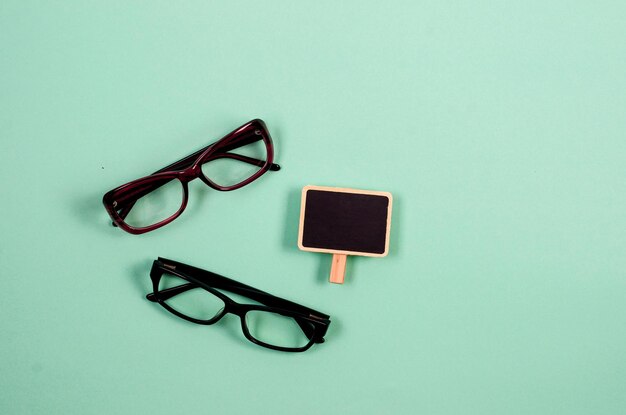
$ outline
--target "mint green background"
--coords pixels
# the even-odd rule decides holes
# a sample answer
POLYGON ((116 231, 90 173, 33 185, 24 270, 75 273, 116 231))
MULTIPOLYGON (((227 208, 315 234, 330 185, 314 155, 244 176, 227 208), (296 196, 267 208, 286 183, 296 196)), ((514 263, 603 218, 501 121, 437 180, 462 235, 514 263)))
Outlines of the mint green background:
POLYGON ((276 414, 617 414, 626 412, 626 11, 623 1, 424 2, 162 1, 113 2, 3 0, 0 4, 0 153, 2 194, 0 232, 0 414, 134 414, 247 413, 276 414), (256 347, 244 339, 233 316, 210 328, 185 323, 147 302, 149 262, 158 255, 189 262, 325 311, 334 317, 326 342, 303 354, 283 354, 256 347), (100 201, 103 192, 172 162, 256 116, 265 119, 274 137, 281 170, 238 192, 220 193, 193 182, 188 210, 172 225, 142 237, 131 236, 109 226, 100 201), (327 284, 330 257, 296 249, 300 189, 309 183, 391 191, 395 198, 390 255, 385 258, 350 258, 345 286, 327 284))

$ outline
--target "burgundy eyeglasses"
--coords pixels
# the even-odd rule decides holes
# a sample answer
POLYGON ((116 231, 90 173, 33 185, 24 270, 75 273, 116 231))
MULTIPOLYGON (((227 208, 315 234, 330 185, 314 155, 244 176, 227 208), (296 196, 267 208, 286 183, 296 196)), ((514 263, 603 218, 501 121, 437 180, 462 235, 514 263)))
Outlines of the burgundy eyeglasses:
POLYGON ((188 183, 199 177, 207 186, 220 191, 231 191, 249 184, 268 171, 279 171, 281 166, 273 163, 273 147, 271 137, 264 122, 258 118, 243 125, 217 141, 172 164, 165 167, 150 175, 125 184, 106 193, 103 198, 103 203, 114 225, 132 234, 142 234, 166 225, 178 217, 186 208, 188 197, 188 183))

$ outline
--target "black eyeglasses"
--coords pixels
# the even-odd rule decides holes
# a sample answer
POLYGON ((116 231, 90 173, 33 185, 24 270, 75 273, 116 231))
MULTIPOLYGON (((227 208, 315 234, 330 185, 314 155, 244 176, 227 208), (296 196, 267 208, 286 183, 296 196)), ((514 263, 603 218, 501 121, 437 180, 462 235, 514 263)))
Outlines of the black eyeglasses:
POLYGON ((291 352, 301 352, 307 350, 315 343, 322 343, 330 322, 330 316, 211 272, 164 258, 159 258, 154 261, 150 274, 153 284, 153 293, 147 294, 147 299, 153 302, 157 302, 167 310, 184 319, 197 324, 210 325, 215 323, 229 312, 240 317, 242 330, 246 338, 255 344, 275 350, 291 352), (220 291, 227 291, 250 299, 264 305, 243 304, 236 302, 220 291))

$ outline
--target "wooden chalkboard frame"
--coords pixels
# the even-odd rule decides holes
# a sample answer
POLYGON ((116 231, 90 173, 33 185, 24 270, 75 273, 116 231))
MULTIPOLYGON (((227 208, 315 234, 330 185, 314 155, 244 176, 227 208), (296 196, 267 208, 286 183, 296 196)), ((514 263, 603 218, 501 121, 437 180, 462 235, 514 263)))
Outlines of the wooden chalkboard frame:
POLYGON ((300 219, 299 224, 298 245, 299 249, 304 251, 345 255, 353 255, 373 257, 383 257, 387 256, 389 249, 389 239, 391 224, 392 206, 393 198, 391 193, 382 191, 374 191, 346 188, 342 188, 321 186, 307 185, 302 189, 300 219), (330 249, 306 247, 302 243, 304 227, 304 221, 306 206, 307 192, 310 190, 317 190, 321 191, 345 193, 371 195, 387 197, 389 201, 386 228, 385 245, 385 249, 383 253, 370 253, 355 251, 338 250, 330 249))

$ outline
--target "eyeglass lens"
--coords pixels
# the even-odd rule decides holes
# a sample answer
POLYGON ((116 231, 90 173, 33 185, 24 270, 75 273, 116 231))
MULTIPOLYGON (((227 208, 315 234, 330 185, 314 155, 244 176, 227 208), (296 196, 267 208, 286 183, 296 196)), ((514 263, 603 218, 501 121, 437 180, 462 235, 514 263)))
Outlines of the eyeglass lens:
POLYGON ((248 179, 260 171, 267 161, 267 148, 266 144, 259 134, 259 140, 226 153, 218 153, 210 157, 208 162, 203 163, 201 167, 203 175, 208 179, 219 186, 226 187, 234 186, 248 179), (238 156, 246 156, 248 161, 243 161, 238 156), (253 164, 252 159, 257 160, 259 164, 253 164))
POLYGON ((196 320, 209 321, 220 314, 226 305, 223 300, 202 288, 195 286, 187 281, 177 276, 166 273, 164 273, 159 281, 159 291, 163 291, 168 289, 186 285, 190 285, 190 288, 164 301, 167 305, 181 314, 196 320))
POLYGON ((164 179, 151 183, 153 190, 144 195, 139 198, 134 200, 134 204, 128 214, 123 221, 130 226, 137 228, 146 227, 160 222, 174 215, 179 210, 182 205, 184 197, 184 189, 182 183, 177 179, 164 179))

